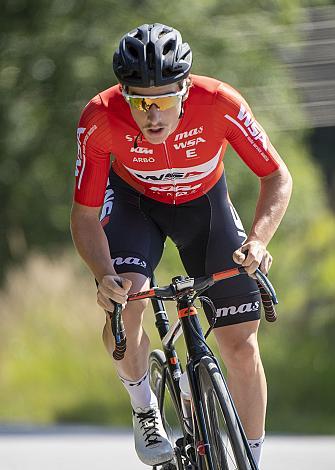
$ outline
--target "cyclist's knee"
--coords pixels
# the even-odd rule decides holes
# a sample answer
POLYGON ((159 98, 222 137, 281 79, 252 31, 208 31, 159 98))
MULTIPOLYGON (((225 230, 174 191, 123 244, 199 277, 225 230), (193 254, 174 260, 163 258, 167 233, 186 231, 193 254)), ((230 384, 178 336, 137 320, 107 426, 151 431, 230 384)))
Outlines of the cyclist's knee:
MULTIPOLYGON (((131 331, 138 331, 142 324, 143 318, 143 314, 145 310, 148 305, 149 301, 148 299, 139 299, 141 300, 132 301, 127 303, 122 315, 125 327, 127 331, 127 336, 133 332, 131 331)), ((150 286, 150 282, 148 278, 141 274, 137 273, 125 273, 121 275, 131 280, 132 284, 129 294, 135 293, 144 290, 148 290, 150 286)))
MULTIPOLYGON (((127 337, 127 341, 130 346, 133 342, 137 343, 140 336, 144 336, 144 332, 142 330, 143 315, 148 303, 148 299, 142 299, 134 301, 128 302, 122 312, 122 317, 127 337)), ((145 290, 149 289, 149 280, 142 275, 137 273, 127 273, 120 275, 131 280, 132 282, 132 286, 129 293, 133 293, 141 290, 145 290)), ((113 352, 115 345, 114 337, 112 331, 111 321, 108 313, 106 316, 106 322, 104 326, 102 335, 103 341, 107 350, 110 354, 113 352)), ((145 341, 143 337, 141 341, 145 341)))
POLYGON ((251 375, 255 373, 260 362, 260 357, 259 350, 256 338, 254 338, 237 344, 228 352, 228 356, 227 367, 230 373, 236 371, 236 373, 241 372, 246 375, 251 375))
MULTIPOLYGON (((122 318, 126 331, 128 337, 133 331, 138 331, 142 325, 143 317, 144 312, 148 304, 147 299, 141 299, 133 302, 128 302, 122 312, 122 318)), ((106 316, 106 322, 104 328, 104 335, 108 332, 112 333, 111 320, 108 313, 106 316)))
MULTIPOLYGON (((147 338, 142 326, 143 316, 146 302, 140 300, 135 302, 130 306, 127 305, 123 311, 122 316, 127 338, 128 351, 134 345, 138 344, 140 341, 143 345, 145 342, 149 343, 149 339, 147 338)), ((112 331, 112 325, 110 316, 107 314, 105 323, 102 334, 102 339, 107 351, 112 354, 115 348, 115 340, 112 331)))
POLYGON ((234 338, 230 338, 224 341, 219 342, 222 357, 229 374, 235 374, 247 376, 254 375, 261 363, 261 361, 257 339, 257 336, 254 332, 247 337, 243 336, 234 338))
POLYGON ((142 327, 144 312, 148 304, 148 299, 142 299, 132 302, 128 302, 126 306, 123 311, 122 316, 127 335, 128 337, 133 334, 137 334, 138 330, 142 327))

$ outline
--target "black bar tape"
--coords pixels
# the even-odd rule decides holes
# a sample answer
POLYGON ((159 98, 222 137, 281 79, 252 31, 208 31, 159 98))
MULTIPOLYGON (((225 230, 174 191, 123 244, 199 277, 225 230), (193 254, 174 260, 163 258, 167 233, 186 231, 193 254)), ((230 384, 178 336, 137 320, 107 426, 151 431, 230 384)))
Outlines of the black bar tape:
POLYGON ((257 279, 257 282, 260 292, 263 306, 266 320, 270 322, 272 322, 276 321, 277 317, 277 316, 274 305, 271 298, 264 288, 259 282, 257 279))
POLYGON ((122 305, 113 301, 114 307, 114 313, 109 312, 111 318, 112 326, 112 330, 115 340, 115 349, 113 352, 113 358, 116 360, 123 360, 126 350, 126 337, 125 330, 122 318, 122 305))
POLYGON ((117 343, 115 349, 113 352, 113 358, 118 361, 123 359, 126 351, 126 338, 124 337, 120 342, 118 345, 117 343))

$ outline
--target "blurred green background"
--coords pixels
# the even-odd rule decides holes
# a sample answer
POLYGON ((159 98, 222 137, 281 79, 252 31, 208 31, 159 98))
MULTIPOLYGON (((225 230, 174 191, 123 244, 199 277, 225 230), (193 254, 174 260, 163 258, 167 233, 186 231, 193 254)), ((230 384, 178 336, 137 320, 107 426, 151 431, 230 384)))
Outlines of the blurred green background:
MULTIPOLYGON (((254 110, 258 120, 268 132, 273 143, 288 165, 294 179, 294 193, 286 216, 269 248, 275 259, 270 275, 280 297, 279 320, 275 325, 261 324, 260 341, 269 388, 268 432, 335 433, 334 368, 335 340, 335 239, 333 146, 335 122, 317 123, 306 107, 289 59, 299 55, 305 43, 306 26, 310 21, 310 8, 316 7, 327 16, 330 1, 274 0, 192 0, 161 2, 150 0, 33 0, 6 0, 2 2, 0 44, 0 133, 1 145, 0 168, 0 280, 0 423, 34 422, 38 423, 73 422, 130 425, 129 403, 100 339, 105 314, 96 305, 93 279, 74 251, 69 232, 69 213, 71 205, 76 151, 76 125, 83 106, 98 92, 116 83, 112 70, 112 55, 123 33, 142 23, 160 22, 176 26, 193 48, 195 73, 213 76, 229 83, 241 91, 254 110)), ((258 191, 258 180, 230 150, 226 156, 226 171, 231 197, 246 227, 250 227, 258 191)), ((169 242, 157 276, 161 285, 173 275, 183 272, 174 246, 169 242)), ((150 308, 146 315, 146 327, 156 348, 159 343, 150 308)), ((322 40, 316 50, 322 56, 322 40)))

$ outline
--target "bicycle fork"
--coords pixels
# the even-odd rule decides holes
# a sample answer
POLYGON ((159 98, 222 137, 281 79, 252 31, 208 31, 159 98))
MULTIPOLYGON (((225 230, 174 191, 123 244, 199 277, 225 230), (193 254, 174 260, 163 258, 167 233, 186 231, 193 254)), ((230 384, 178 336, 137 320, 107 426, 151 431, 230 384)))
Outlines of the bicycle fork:
MULTIPOLYGON (((203 410, 200 392, 197 379, 197 365, 198 361, 189 360, 186 367, 192 397, 193 417, 193 432, 195 445, 195 449, 198 465, 203 458, 205 460, 207 469, 214 469, 212 457, 210 449, 203 410)), ((201 464, 198 468, 202 468, 201 464)))

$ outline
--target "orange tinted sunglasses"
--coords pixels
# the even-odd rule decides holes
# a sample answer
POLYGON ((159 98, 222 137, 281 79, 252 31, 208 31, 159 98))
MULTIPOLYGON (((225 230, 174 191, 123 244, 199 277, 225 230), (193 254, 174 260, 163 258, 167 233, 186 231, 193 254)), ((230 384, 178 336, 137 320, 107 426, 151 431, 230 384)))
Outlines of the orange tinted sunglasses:
POLYGON ((129 94, 124 90, 122 90, 122 94, 130 106, 131 108, 145 112, 148 112, 151 106, 154 104, 162 111, 173 107, 179 104, 187 91, 187 86, 188 85, 184 84, 182 90, 176 92, 158 95, 137 95, 129 94))

